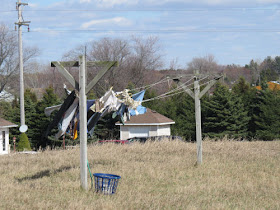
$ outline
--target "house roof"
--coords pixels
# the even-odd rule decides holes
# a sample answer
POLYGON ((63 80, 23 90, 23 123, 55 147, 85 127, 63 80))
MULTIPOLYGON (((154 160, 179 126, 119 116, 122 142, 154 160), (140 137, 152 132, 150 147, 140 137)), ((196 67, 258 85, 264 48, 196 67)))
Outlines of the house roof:
MULTIPOLYGON (((168 118, 163 115, 159 114, 159 113, 148 108, 147 107, 147 112, 144 114, 142 114, 130 117, 130 120, 125 122, 124 125, 161 125, 171 124, 175 124, 175 122, 169 118, 168 118)), ((123 125, 121 122, 117 122, 116 125, 123 125)))
MULTIPOLYGON (((277 81, 269 81, 268 83, 267 81, 268 88, 271 90, 280 90, 280 83, 277 81)), ((256 86, 256 89, 261 90, 262 89, 261 86, 256 86)))
POLYGON ((0 128, 9 127, 16 127, 19 126, 2 118, 0 118, 0 128))

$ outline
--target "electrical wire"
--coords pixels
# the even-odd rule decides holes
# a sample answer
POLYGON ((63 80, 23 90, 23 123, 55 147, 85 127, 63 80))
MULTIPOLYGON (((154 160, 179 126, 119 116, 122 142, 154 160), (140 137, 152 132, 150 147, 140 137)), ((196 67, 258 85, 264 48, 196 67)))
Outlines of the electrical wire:
POLYGON ((153 33, 160 34, 185 33, 238 33, 273 33, 280 32, 280 27, 279 29, 275 28, 275 29, 271 28, 267 29, 263 28, 257 29, 258 28, 247 29, 237 28, 233 28, 231 29, 187 29, 177 30, 169 29, 163 30, 165 29, 160 29, 156 30, 156 29, 151 30, 141 29, 107 29, 109 30, 103 29, 52 29, 48 29, 30 30, 30 33, 38 33, 49 32, 68 33, 113 33, 111 32, 120 33, 153 33))
MULTIPOLYGON (((231 7, 227 7, 229 8, 198 8, 178 9, 27 9, 24 11, 29 12, 195 12, 216 11, 264 11, 279 11, 280 9, 278 8, 266 8, 246 7, 235 7, 237 8, 231 7)), ((0 10, 0 12, 13 12, 18 10, 0 10)))

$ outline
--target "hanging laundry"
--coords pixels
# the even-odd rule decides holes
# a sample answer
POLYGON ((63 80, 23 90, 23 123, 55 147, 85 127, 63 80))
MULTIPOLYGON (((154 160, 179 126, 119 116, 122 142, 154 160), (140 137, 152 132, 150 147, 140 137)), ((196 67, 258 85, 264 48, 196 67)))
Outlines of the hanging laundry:
POLYGON ((100 103, 99 108, 100 108, 100 112, 103 112, 103 109, 108 108, 108 112, 114 111, 118 110, 122 103, 116 96, 116 93, 111 89, 104 94, 104 96, 103 96, 99 99, 100 103))
POLYGON ((71 93, 71 91, 67 89, 67 88, 66 84, 63 84, 66 95, 70 95, 71 93))
POLYGON ((113 119, 117 117, 118 116, 120 117, 120 121, 124 124, 124 123, 127 119, 128 118, 124 117, 128 111, 127 105, 123 104, 122 104, 118 110, 112 114, 112 117, 113 119))
POLYGON ((130 116, 134 116, 139 114, 143 114, 147 112, 147 111, 146 107, 142 106, 141 104, 143 100, 145 92, 145 90, 141 91, 133 95, 132 94, 132 99, 134 99, 136 101, 140 102, 140 103, 139 107, 138 105, 136 109, 129 109, 130 115, 130 116))
POLYGON ((62 118, 67 109, 71 106, 74 101, 76 97, 75 91, 73 90, 70 95, 66 98, 64 102, 61 106, 59 110, 55 116, 53 120, 48 126, 47 128, 44 136, 47 137, 49 133, 54 127, 58 125, 59 122, 62 118))
POLYGON ((74 102, 72 104, 67 110, 64 115, 64 116, 61 122, 59 131, 55 136, 56 140, 57 139, 63 135, 66 131, 71 121, 72 120, 77 108, 79 100, 78 98, 75 98, 74 102))
POLYGON ((128 106, 130 107, 128 108, 135 109, 137 108, 137 106, 141 105, 141 101, 134 100, 131 96, 130 97, 129 91, 130 90, 126 89, 122 91, 117 95, 121 102, 122 103, 123 103, 128 106))
POLYGON ((45 114, 48 118, 50 116, 52 112, 60 109, 62 105, 63 104, 59 104, 59 105, 52 106, 50 107, 46 107, 44 111, 45 114))
POLYGON ((74 124, 74 128, 73 131, 74 129, 73 134, 73 138, 74 140, 77 139, 78 135, 78 119, 74 124))
MULTIPOLYGON (((138 114, 143 114, 146 112, 146 108, 141 105, 145 92, 146 91, 142 91, 131 96, 128 89, 126 89, 123 91, 116 93, 111 89, 104 94, 100 99, 92 100, 87 100, 87 130, 89 135, 92 136, 94 131, 94 129, 100 119, 107 114, 113 111, 115 111, 112 116, 114 118, 119 115, 121 123, 123 123, 131 118, 129 117, 138 114)), ((56 136, 57 139, 66 132, 69 125, 71 126, 70 131, 74 139, 78 138, 79 122, 79 112, 78 106, 79 100, 76 96, 73 90, 70 95, 66 99, 63 104, 51 107, 45 110, 45 113, 50 115, 52 111, 59 108, 59 110, 54 118, 52 122, 48 127, 45 135, 47 136, 51 129, 58 125, 59 131, 56 136)))
POLYGON ((109 106, 108 106, 104 109, 103 109, 102 113, 100 112, 96 112, 91 118, 88 122, 87 125, 88 133, 91 137, 92 136, 96 125, 100 119, 104 116, 109 113, 109 106))

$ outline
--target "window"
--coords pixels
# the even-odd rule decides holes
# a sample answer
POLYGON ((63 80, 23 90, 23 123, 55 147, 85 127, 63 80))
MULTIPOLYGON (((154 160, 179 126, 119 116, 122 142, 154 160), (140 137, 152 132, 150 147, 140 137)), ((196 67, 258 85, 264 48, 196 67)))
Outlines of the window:
POLYGON ((5 131, 2 131, 2 137, 3 147, 3 151, 7 150, 6 149, 6 145, 5 136, 5 131))

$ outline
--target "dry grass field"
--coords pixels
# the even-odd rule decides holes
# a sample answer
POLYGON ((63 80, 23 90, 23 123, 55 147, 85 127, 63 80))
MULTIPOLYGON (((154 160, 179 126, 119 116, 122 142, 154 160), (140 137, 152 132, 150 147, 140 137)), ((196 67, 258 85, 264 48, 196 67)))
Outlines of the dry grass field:
POLYGON ((101 145, 92 145, 88 147, 88 158, 91 166, 91 170, 95 173, 113 173, 122 177, 115 195, 103 195, 97 194, 90 190, 86 192, 80 189, 79 171, 79 149, 46 151, 36 154, 13 154, 0 157, 0 209, 143 209, 280 209, 280 141, 266 142, 257 141, 253 142, 220 141, 214 142, 209 141, 203 142, 203 164, 195 167, 196 157, 196 144, 177 141, 163 141, 161 142, 151 142, 143 144, 135 143, 128 145, 105 144, 101 145))

